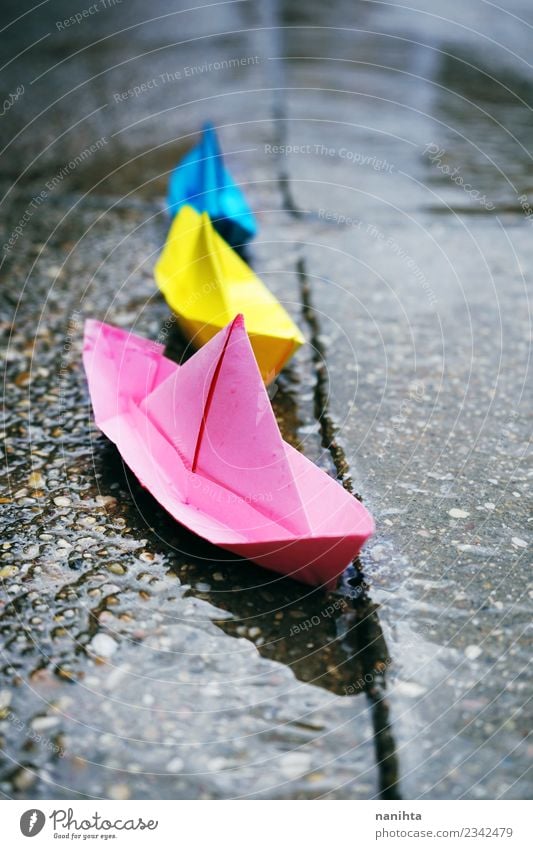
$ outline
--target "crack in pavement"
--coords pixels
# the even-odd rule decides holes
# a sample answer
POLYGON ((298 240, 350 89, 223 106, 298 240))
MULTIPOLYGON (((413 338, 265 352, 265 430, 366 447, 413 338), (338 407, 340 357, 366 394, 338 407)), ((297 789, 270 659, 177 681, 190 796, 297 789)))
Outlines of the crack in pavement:
MULTIPOLYGON (((357 629, 358 641, 364 647, 357 652, 363 669, 363 689, 370 704, 381 799, 401 799, 399 788, 399 764, 391 725, 389 704, 386 698, 386 670, 391 661, 380 624, 376 605, 372 603, 367 593, 361 565, 358 558, 343 580, 340 589, 352 610, 348 617, 354 620, 351 631, 357 629)), ((311 283, 307 274, 305 258, 302 254, 296 262, 303 317, 307 325, 313 350, 312 359, 315 367, 314 416, 319 426, 322 446, 330 453, 339 480, 344 488, 362 502, 362 497, 355 491, 349 463, 344 450, 337 438, 337 428, 329 410, 329 389, 326 367, 326 349, 321 339, 320 322, 313 304, 311 283)), ((283 97, 284 88, 283 83, 284 73, 280 62, 272 59, 273 74, 277 84, 274 88, 273 122, 276 145, 287 145, 287 114, 283 97)), ((305 214, 299 207, 292 194, 290 178, 282 159, 277 157, 277 178, 284 210, 295 220, 302 220, 305 214)), ((271 30, 275 38, 279 38, 279 27, 271 30)), ((283 51, 277 50, 274 55, 284 55, 283 51)))

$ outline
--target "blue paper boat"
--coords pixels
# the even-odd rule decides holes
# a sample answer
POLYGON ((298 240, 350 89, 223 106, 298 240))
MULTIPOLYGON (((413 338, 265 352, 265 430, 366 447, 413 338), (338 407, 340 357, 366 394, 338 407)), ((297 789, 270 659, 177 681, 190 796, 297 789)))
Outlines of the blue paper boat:
POLYGON ((215 129, 210 123, 204 127, 201 141, 180 162, 170 175, 167 203, 172 218, 184 204, 192 205, 200 212, 207 212, 214 226, 226 241, 235 247, 250 241, 257 232, 256 222, 243 194, 224 165, 221 151, 215 129))

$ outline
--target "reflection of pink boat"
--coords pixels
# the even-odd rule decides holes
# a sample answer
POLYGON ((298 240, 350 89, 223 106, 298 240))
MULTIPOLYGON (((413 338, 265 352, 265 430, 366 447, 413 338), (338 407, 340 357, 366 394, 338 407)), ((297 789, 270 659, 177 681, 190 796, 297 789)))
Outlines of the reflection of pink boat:
POLYGON ((373 531, 373 519, 364 507, 331 478, 282 439, 240 315, 180 367, 163 356, 163 346, 94 320, 86 321, 83 355, 96 422, 103 432, 117 445, 122 457, 140 481, 177 521, 209 541, 268 568, 311 584, 333 585, 373 531))

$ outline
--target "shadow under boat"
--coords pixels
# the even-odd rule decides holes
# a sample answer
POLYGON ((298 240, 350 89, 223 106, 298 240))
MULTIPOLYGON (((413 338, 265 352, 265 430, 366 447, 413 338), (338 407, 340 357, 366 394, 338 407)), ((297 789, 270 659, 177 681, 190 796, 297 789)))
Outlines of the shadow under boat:
MULTIPOLYGON (((153 547, 165 550, 171 567, 182 583, 190 587, 186 594, 205 600, 232 617, 213 621, 228 635, 250 639, 262 656, 289 666, 297 679, 345 697, 365 696, 370 702, 382 799, 399 799, 398 768, 385 691, 387 671, 391 661, 379 621, 378 608, 371 598, 358 560, 347 569, 335 591, 312 587, 270 571, 210 544, 177 523, 141 485, 125 465, 117 449, 106 440, 97 460, 100 487, 104 492, 112 485, 130 494, 123 507, 129 525, 152 538, 153 547)), ((298 445, 295 435, 298 417, 296 400, 281 382, 272 405, 294 432, 282 434, 294 445, 298 445)), ((181 363, 194 353, 173 322, 168 332, 165 355, 181 363)))

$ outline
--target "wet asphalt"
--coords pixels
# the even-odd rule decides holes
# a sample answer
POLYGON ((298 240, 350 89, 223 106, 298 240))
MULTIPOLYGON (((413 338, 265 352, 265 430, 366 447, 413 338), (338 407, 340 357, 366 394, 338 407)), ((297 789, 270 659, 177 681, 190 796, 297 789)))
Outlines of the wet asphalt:
POLYGON ((530 691, 527 675, 531 614, 528 491, 529 280, 533 261, 532 73, 528 53, 533 14, 526 0, 509 0, 505 11, 481 2, 419 3, 418 11, 380 2, 280 3, 227 2, 202 10, 169 3, 105 2, 74 8, 53 0, 36 10, 11 1, 4 4, 0 58, 6 94, 0 131, 2 326, 5 341, 0 619, 0 792, 7 798, 526 798, 531 794, 530 691), (285 305, 308 339, 270 392, 283 435, 372 509, 378 532, 334 594, 278 577, 205 544, 174 523, 124 468, 119 455, 94 427, 80 358, 83 317, 94 316, 164 342, 176 360, 191 355, 154 284, 152 270, 168 229, 164 200, 168 173, 208 118, 217 126, 229 168, 245 189, 261 231, 247 255, 253 267, 285 305))

